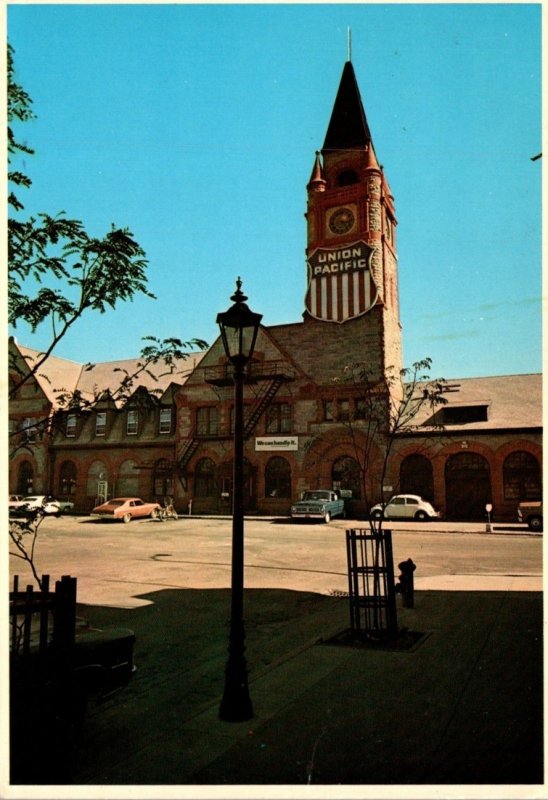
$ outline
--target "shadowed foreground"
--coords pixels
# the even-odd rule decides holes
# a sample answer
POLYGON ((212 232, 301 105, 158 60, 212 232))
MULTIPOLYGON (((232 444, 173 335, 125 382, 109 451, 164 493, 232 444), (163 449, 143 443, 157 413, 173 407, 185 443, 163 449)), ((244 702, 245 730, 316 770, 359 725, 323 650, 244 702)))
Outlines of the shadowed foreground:
POLYGON ((245 608, 250 692, 256 716, 248 723, 228 723, 217 720, 227 654, 229 590, 166 590, 143 595, 151 604, 130 610, 79 605, 79 613, 97 627, 112 625, 132 628, 137 637, 135 656, 137 670, 129 686, 100 706, 90 705, 81 735, 63 755, 38 736, 26 743, 24 758, 13 758, 11 783, 118 784, 543 784, 542 594, 530 592, 416 592, 414 609, 398 610, 399 625, 426 634, 412 650, 345 647, 325 641, 349 626, 348 599, 303 592, 263 589, 245 591, 245 608))

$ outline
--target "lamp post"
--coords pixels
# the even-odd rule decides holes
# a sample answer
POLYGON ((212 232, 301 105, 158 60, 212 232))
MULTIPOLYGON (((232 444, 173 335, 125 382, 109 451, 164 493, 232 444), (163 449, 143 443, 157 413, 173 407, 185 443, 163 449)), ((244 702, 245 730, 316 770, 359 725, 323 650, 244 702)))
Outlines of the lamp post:
POLYGON ((236 282, 237 290, 231 298, 234 304, 225 312, 216 316, 227 358, 233 368, 234 391, 233 501, 231 595, 231 607, 228 658, 225 670, 225 685, 218 716, 225 721, 246 721, 254 715, 249 694, 245 656, 245 635, 243 613, 244 531, 243 492, 243 390, 245 368, 252 356, 262 316, 251 311, 245 302, 247 298, 241 291, 242 282, 239 277, 236 282))

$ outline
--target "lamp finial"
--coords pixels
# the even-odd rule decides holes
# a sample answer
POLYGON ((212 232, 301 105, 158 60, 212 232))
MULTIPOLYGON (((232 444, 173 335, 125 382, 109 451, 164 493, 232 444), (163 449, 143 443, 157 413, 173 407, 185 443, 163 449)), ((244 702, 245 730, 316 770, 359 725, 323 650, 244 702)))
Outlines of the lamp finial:
POLYGON ((234 302, 240 302, 240 303, 244 302, 248 299, 246 295, 241 291, 242 281, 239 275, 236 281, 236 290, 230 299, 234 302))

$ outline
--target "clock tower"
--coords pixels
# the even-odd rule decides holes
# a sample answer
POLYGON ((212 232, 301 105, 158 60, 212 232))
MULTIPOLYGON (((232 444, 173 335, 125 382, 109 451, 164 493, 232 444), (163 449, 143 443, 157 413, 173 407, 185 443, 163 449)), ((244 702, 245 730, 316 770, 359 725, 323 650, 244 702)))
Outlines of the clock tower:
MULTIPOLYGON (((322 150, 317 152, 308 185, 307 224, 307 286, 304 323, 322 325, 324 329, 319 334, 324 339, 331 336, 330 330, 342 328, 349 343, 349 360, 365 360, 380 377, 390 368, 401 369, 401 328, 399 318, 395 207, 390 188, 376 154, 352 64, 349 59, 345 64, 322 150)), ((344 334, 337 330, 336 339, 344 334)))

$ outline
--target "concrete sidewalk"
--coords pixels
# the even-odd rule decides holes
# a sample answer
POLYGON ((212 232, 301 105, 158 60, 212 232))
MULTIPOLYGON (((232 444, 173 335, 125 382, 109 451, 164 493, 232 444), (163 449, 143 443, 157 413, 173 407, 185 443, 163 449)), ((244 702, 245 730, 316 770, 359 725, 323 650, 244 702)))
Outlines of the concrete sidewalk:
POLYGON ((481 784, 513 785, 512 797, 518 796, 517 785, 543 784, 542 599, 539 582, 512 591, 494 586, 483 592, 481 581, 453 590, 417 590, 414 609, 398 609, 399 626, 425 635, 412 650, 355 647, 328 643, 331 636, 349 627, 348 598, 271 589, 245 591, 247 660, 254 717, 247 723, 229 723, 218 720, 227 644, 228 590, 166 590, 148 594, 149 605, 126 610, 84 606, 79 609, 96 625, 125 625, 135 630, 137 671, 131 685, 102 706, 90 708, 83 734, 62 783, 98 787, 96 796, 109 797, 108 786, 121 785, 130 797, 133 787, 147 785, 146 797, 163 797, 161 786, 229 787, 239 798, 238 785, 257 786, 250 796, 266 796, 267 787, 287 785, 303 790, 310 786, 481 784))

